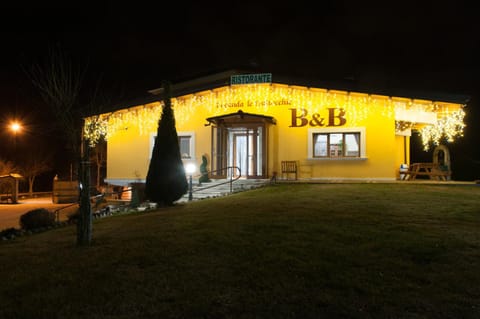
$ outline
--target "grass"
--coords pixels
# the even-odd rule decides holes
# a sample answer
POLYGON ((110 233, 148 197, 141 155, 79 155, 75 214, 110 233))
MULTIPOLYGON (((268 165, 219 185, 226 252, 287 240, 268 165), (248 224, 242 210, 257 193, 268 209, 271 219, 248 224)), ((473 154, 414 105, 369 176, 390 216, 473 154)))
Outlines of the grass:
POLYGON ((283 184, 235 194, 228 197, 199 201, 150 212, 110 217, 94 221, 94 241, 91 247, 75 248, 75 226, 66 227, 0 244, 0 318, 337 318, 480 318, 480 186, 392 184, 283 184))

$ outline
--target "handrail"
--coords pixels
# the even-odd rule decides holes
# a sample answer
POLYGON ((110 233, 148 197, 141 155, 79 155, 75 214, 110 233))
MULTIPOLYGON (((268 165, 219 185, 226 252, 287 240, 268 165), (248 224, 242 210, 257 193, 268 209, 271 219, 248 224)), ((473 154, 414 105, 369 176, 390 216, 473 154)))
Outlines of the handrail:
MULTIPOLYGON (((78 201, 62 207, 58 208, 52 212, 55 214, 55 219, 58 223, 60 220, 60 211, 67 208, 80 204, 79 201, 78 201)), ((103 198, 106 195, 104 194, 100 194, 96 195, 90 196, 90 201, 94 200, 95 199, 103 198)))
POLYGON ((79 205, 79 203, 77 202, 73 203, 72 203, 66 206, 61 207, 53 211, 53 212, 55 215, 55 220, 56 222, 60 222, 60 211, 67 208, 77 205, 79 205))
MULTIPOLYGON (((233 189, 233 185, 232 187, 233 182, 241 178, 241 170, 239 167, 235 166, 228 166, 223 168, 211 171, 209 173, 227 170, 231 170, 230 178, 231 179, 225 182, 212 185, 194 189, 196 190, 192 190, 192 192, 195 192, 207 189, 212 188, 229 183, 230 183, 230 193, 232 193, 233 189), (233 171, 235 168, 238 172, 238 176, 233 179, 233 171)), ((199 175, 197 176, 201 176, 203 175, 199 175)))

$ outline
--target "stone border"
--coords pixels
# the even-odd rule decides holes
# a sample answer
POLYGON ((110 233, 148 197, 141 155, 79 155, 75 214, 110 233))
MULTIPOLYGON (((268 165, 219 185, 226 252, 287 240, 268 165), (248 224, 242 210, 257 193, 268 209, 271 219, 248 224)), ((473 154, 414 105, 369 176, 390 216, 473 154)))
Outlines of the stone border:
MULTIPOLYGON (((38 228, 31 230, 26 230, 12 227, 1 230, 0 233, 8 232, 0 237, 0 241, 3 242, 13 240, 18 237, 26 236, 44 232, 50 230, 68 226, 71 225, 76 224, 76 219, 66 220, 68 221, 56 222, 51 226, 38 228)), ((130 213, 150 211, 151 210, 157 208, 157 204, 147 202, 140 205, 139 207, 133 208, 128 205, 109 205, 104 208, 93 213, 92 216, 93 220, 111 216, 124 213, 130 213)))

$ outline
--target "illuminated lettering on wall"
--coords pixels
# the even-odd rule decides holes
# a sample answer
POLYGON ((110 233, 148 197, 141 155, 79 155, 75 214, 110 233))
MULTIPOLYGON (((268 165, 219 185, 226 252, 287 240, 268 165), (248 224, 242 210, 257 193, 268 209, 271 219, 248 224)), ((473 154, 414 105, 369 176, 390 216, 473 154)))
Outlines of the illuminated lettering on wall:
POLYGON ((327 108, 328 112, 328 118, 323 117, 318 113, 313 113, 310 117, 307 109, 301 109, 291 108, 291 125, 288 127, 302 127, 308 125, 313 127, 324 126, 331 127, 338 126, 342 126, 346 124, 345 113, 344 108, 327 108))
POLYGON ((278 99, 276 100, 253 100, 239 101, 235 101, 224 103, 216 103, 216 108, 231 108, 254 107, 277 106, 291 105, 291 101, 287 99, 278 99))

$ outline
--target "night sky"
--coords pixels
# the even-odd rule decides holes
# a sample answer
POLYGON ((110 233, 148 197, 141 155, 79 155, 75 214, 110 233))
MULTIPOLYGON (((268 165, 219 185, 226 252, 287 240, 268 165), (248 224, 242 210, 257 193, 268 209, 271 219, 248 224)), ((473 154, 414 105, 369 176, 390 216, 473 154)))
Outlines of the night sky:
MULTIPOLYGON (((1 55, 0 62, 0 120, 3 128, 11 117, 17 117, 28 125, 26 136, 17 136, 16 146, 42 140, 52 142, 51 120, 47 122, 48 111, 22 69, 45 57, 50 47, 59 46, 81 65, 88 65, 87 86, 93 86, 94 79, 102 79, 101 86, 117 101, 137 96, 161 85, 162 80, 177 81, 229 69, 251 67, 274 74, 289 75, 326 81, 348 81, 372 93, 397 89, 466 95, 471 98, 467 106, 467 128, 465 137, 452 148, 452 157, 461 167, 468 166, 469 173, 459 176, 465 179, 480 179, 480 151, 477 145, 479 134, 476 123, 480 117, 478 101, 479 83, 478 79, 480 52, 480 25, 476 9, 471 1, 334 1, 306 2, 226 1, 217 3, 196 1, 191 3, 177 1, 167 4, 160 2, 156 5, 139 2, 130 3, 98 1, 94 3, 84 2, 77 5, 60 2, 25 5, 3 5, 0 14, 1 55)), ((0 158, 11 157, 12 135, 1 132, 0 158)))

